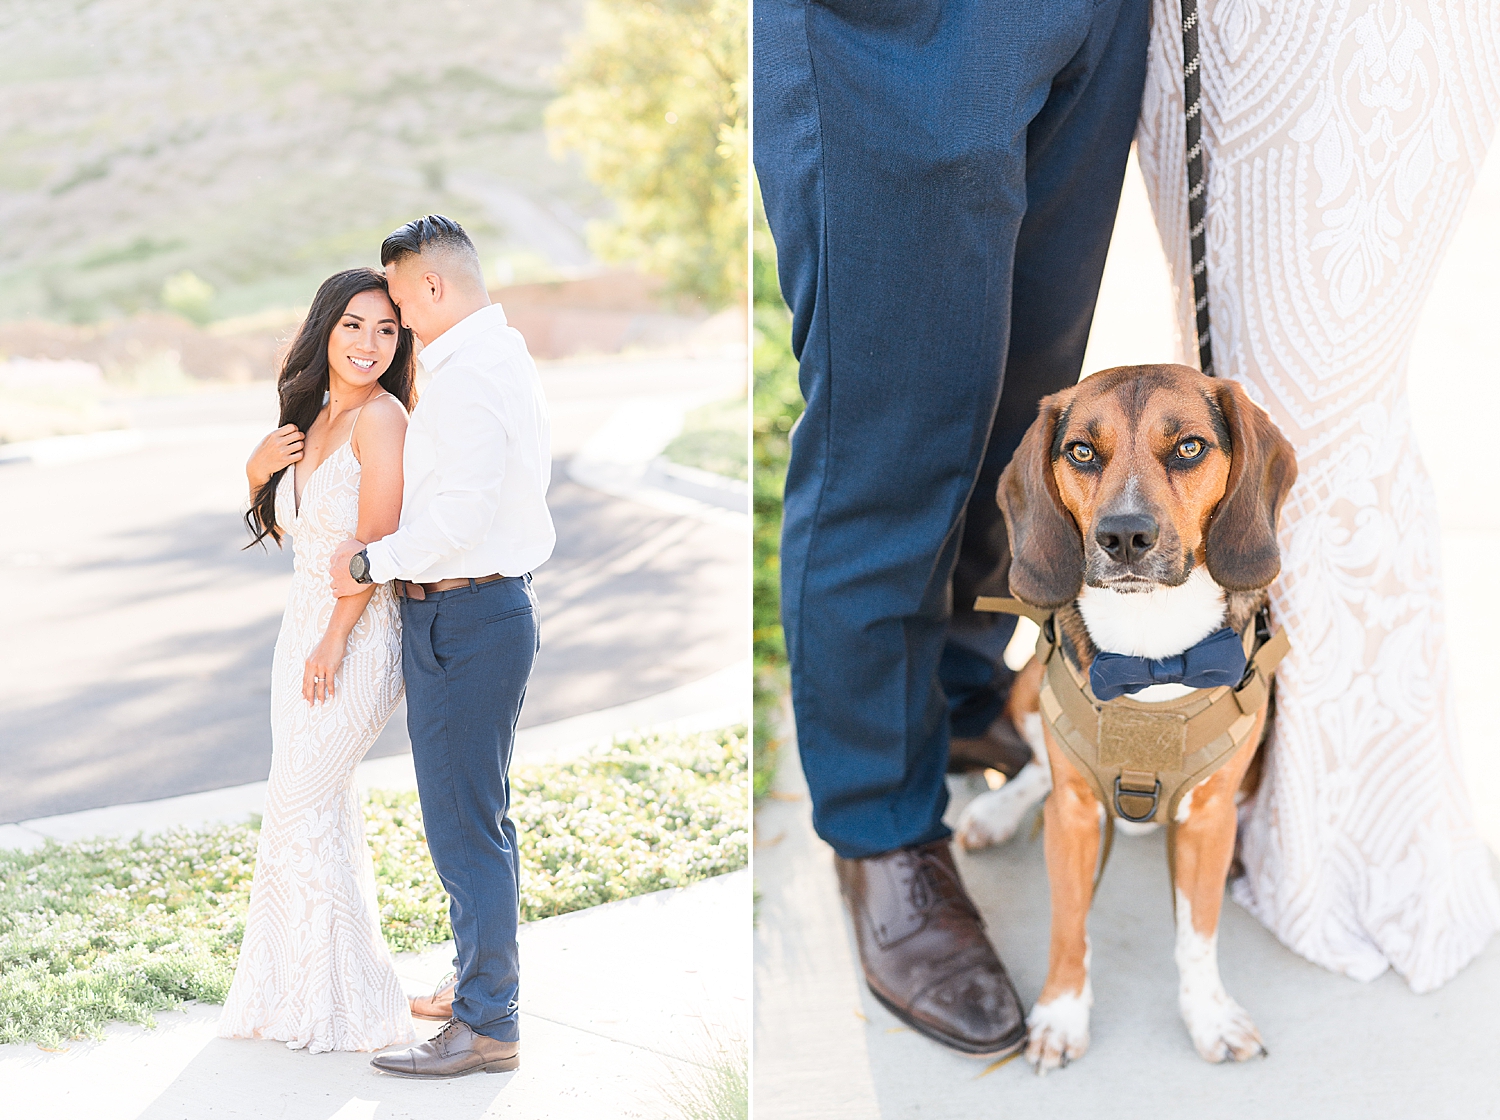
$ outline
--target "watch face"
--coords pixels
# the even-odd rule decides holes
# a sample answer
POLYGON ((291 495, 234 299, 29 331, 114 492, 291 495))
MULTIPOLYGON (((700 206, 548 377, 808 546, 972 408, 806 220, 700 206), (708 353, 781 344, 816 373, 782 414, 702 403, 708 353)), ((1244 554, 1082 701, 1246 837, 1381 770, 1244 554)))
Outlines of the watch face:
POLYGON ((366 554, 362 551, 352 557, 350 563, 350 573, 357 582, 364 582, 368 577, 368 564, 366 554))

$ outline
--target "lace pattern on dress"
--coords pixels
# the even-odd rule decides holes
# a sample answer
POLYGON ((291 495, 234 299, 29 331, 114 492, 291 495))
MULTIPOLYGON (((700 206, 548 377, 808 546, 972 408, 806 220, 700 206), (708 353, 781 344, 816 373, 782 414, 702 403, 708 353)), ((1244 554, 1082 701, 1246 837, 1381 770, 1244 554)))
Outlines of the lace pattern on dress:
POLYGON ((414 1041, 408 1003, 381 932, 372 862, 353 772, 397 706, 402 694, 400 617, 388 584, 378 587, 350 636, 331 702, 308 705, 302 695, 303 665, 327 627, 334 605, 326 571, 334 548, 354 535, 358 520, 359 464, 347 442, 326 459, 305 483, 299 516, 295 508, 293 470, 287 470, 277 490, 277 521, 290 529, 294 550, 294 575, 272 667, 273 756, 248 918, 236 975, 220 1021, 220 1036, 277 1039, 312 1052, 377 1049, 414 1041))
MULTIPOLYGON (((1241 856, 1246 872, 1233 895, 1289 946, 1314 962, 1364 980, 1394 966, 1417 992, 1438 987, 1478 954, 1500 922, 1500 898, 1461 778, 1446 660, 1437 509, 1409 419, 1404 381, 1416 320, 1471 189, 1500 111, 1500 45, 1492 0, 1292 0, 1202 0, 1204 135, 1208 153, 1208 255, 1217 373, 1240 382, 1298 448, 1300 476, 1281 517, 1282 574, 1272 590, 1273 606, 1294 647, 1278 672, 1277 715, 1261 789, 1241 811, 1241 856)), ((1154 0, 1149 75, 1136 142, 1176 288, 1180 338, 1192 339, 1177 0, 1154 0)))

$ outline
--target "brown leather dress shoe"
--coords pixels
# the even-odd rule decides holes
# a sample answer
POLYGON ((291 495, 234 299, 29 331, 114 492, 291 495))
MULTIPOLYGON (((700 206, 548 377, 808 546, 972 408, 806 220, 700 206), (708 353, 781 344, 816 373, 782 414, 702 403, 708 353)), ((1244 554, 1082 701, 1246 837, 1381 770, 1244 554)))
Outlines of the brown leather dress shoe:
POLYGON ((1008 975, 983 930, 983 922, 957 876, 948 839, 861 860, 835 859, 842 893, 852 914, 863 970, 871 991, 884 1006, 913 1029, 964 1053, 999 1057, 1017 1050, 1028 1038, 1024 1012, 1008 975))
POLYGON ((1023 767, 1033 759, 1033 749, 1009 718, 1002 712, 990 725, 983 736, 971 737, 951 736, 948 766, 948 773, 965 773, 988 769, 998 770, 1008 779, 1015 777, 1023 767))
POLYGON ((375 1069, 392 1075, 417 1079, 451 1079, 482 1070, 491 1073, 512 1071, 519 1067, 519 1043, 498 1040, 479 1034, 460 1020, 452 1019, 430 1041, 419 1045, 378 1055, 370 1063, 375 1069))
POLYGON ((432 1021, 447 1021, 453 1017, 452 1007, 456 986, 456 976, 451 973, 439 982, 432 995, 409 997, 410 1012, 413 1018, 432 1021))

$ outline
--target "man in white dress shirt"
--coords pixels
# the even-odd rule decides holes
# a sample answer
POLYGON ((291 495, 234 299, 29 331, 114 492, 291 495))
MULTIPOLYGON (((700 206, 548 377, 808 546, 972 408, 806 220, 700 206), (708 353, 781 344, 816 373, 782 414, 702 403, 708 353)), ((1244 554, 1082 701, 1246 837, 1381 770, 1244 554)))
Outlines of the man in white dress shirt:
POLYGON ((492 1072, 517 1068, 519 1060, 517 931, 518 917, 518 857, 515 827, 509 816, 508 770, 517 719, 537 647, 538 629, 530 572, 550 557, 556 536, 545 498, 550 478, 550 426, 540 381, 523 339, 487 296, 477 252, 458 222, 431 214, 398 229, 381 246, 391 298, 424 347, 418 359, 431 378, 411 416, 404 449, 404 496, 399 530, 377 542, 348 541, 335 552, 329 568, 336 595, 351 595, 370 582, 393 581, 401 602, 408 725, 428 845, 448 895, 457 950, 455 987, 417 1006, 452 1016, 429 1043, 377 1056, 371 1064, 385 1072, 415 1078, 448 1078, 484 1069, 492 1072))

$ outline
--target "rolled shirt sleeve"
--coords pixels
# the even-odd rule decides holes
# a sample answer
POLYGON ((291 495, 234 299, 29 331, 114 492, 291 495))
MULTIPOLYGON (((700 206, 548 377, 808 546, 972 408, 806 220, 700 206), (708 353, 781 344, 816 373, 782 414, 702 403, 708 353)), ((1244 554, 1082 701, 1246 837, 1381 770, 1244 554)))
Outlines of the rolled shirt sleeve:
POLYGON ((442 377, 435 379, 422 400, 436 449, 436 490, 430 502, 409 522, 390 535, 367 546, 371 580, 414 579, 438 560, 477 547, 489 532, 500 504, 509 442, 500 394, 478 377, 463 377, 459 369, 445 369, 442 377))

